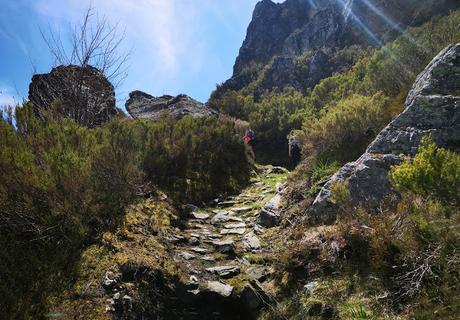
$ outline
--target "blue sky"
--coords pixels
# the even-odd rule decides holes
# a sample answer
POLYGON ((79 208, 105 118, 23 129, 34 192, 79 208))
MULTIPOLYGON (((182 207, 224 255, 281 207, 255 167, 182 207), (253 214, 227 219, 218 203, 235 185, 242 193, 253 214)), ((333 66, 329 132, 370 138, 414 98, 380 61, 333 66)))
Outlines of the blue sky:
POLYGON ((29 82, 35 69, 39 73, 49 72, 53 62, 40 34, 40 29, 68 30, 69 26, 81 20, 83 14, 90 4, 100 15, 104 15, 113 23, 118 22, 126 31, 125 48, 133 51, 129 63, 129 74, 123 85, 117 89, 118 106, 124 107, 124 102, 130 91, 141 90, 154 95, 186 93, 199 100, 206 101, 216 84, 228 79, 231 75, 233 64, 243 40, 255 5, 259 0, 55 0, 0 0, 0 105, 20 101, 27 96, 29 82))

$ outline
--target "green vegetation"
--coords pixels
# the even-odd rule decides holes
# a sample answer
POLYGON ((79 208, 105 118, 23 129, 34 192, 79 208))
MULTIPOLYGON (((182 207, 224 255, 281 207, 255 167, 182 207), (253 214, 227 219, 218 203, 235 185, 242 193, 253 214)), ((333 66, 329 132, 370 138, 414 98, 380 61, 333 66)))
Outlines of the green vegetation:
MULTIPOLYGON (((287 164, 287 145, 286 134, 296 129, 303 142, 303 156, 311 162, 311 156, 320 156, 322 160, 345 162, 354 159, 363 152, 368 143, 390 119, 401 112, 406 95, 416 77, 439 51, 449 44, 460 41, 460 33, 458 26, 460 11, 456 10, 448 16, 436 19, 419 27, 411 29, 381 50, 374 51, 370 49, 361 51, 356 48, 350 48, 333 53, 335 64, 340 65, 336 74, 323 80, 313 88, 301 88, 300 93, 288 88, 283 93, 277 90, 261 95, 254 90, 256 82, 237 92, 233 91, 224 92, 219 87, 212 95, 209 102, 211 106, 241 119, 248 120, 260 139, 256 148, 256 154, 262 163, 274 158, 273 164, 287 164), (327 133, 324 141, 317 141, 325 131, 327 133), (353 122, 351 133, 347 121, 353 122), (352 148, 343 148, 347 141, 352 148), (358 59, 351 58, 355 53, 358 59)), ((309 72, 300 66, 302 61, 307 61, 311 53, 307 53, 296 59, 300 72, 309 72)))
POLYGON ((439 200, 460 206, 460 156, 454 152, 437 148, 435 144, 428 138, 424 138, 422 145, 418 153, 413 162, 408 162, 394 169, 392 173, 392 177, 396 186, 403 190, 408 191, 423 196, 432 196, 439 200))
POLYGON ((275 256, 281 303, 265 316, 269 319, 288 318, 310 314, 317 308, 323 310, 330 308, 340 317, 346 319, 432 319, 434 314, 441 319, 456 319, 460 311, 460 300, 457 295, 460 288, 460 211, 458 205, 458 185, 460 173, 460 154, 438 147, 428 138, 424 138, 417 157, 391 169, 393 184, 403 192, 402 200, 397 204, 387 204, 382 207, 382 214, 376 215, 351 205, 347 188, 339 183, 333 188, 336 196, 332 199, 340 209, 340 218, 334 225, 313 227, 298 222, 283 232, 278 252, 275 256), (301 295, 301 284, 317 281, 313 295, 301 295))
MULTIPOLYGON (((10 318, 32 318, 43 313, 50 293, 57 294, 71 284, 83 248, 97 242, 103 232, 116 229, 125 218, 124 209, 141 197, 163 189, 177 204, 192 201, 206 201, 222 193, 234 192, 249 180, 250 169, 241 137, 235 133, 235 124, 231 120, 217 117, 195 118, 187 117, 177 122, 166 118, 156 123, 116 119, 100 127, 92 129, 79 126, 71 120, 45 117, 39 120, 33 113, 30 104, 26 104, 16 112, 16 128, 8 121, 0 121, 0 247, 1 273, 4 279, 0 294, 2 313, 10 318)), ((152 230, 157 229, 157 223, 152 225, 152 230)))
MULTIPOLYGON (((308 225, 305 212, 324 183, 342 165, 359 157, 378 132, 396 115, 402 111, 406 96, 416 77, 440 50, 452 43, 460 41, 458 25, 460 14, 458 10, 445 17, 438 18, 420 27, 414 28, 382 49, 363 54, 350 68, 344 68, 311 89, 277 91, 267 92, 263 95, 254 94, 257 82, 237 92, 217 92, 210 100, 218 109, 221 102, 231 96, 235 103, 226 103, 226 109, 237 106, 233 115, 248 120, 260 140, 256 150, 258 158, 264 160, 286 147, 286 135, 293 129, 300 138, 304 160, 289 177, 289 190, 285 205, 288 210, 284 213, 285 229, 278 230, 272 245, 278 252, 272 257, 276 271, 277 305, 263 315, 262 319, 318 319, 324 316, 325 309, 342 319, 432 319, 434 314, 441 319, 455 319, 460 312, 458 293, 460 289, 459 257, 460 243, 460 192, 460 156, 454 151, 438 148, 425 137, 417 157, 393 169, 391 175, 394 186, 402 192, 402 201, 397 205, 389 203, 382 206, 383 215, 375 215, 351 205, 347 188, 340 184, 334 186, 336 196, 332 198, 341 212, 336 225, 315 227, 308 225), (319 284, 312 295, 304 295, 302 285, 316 280, 319 284)), ((307 53, 296 62, 307 61, 311 53, 307 53)), ((274 158, 281 163, 287 159, 274 158)))

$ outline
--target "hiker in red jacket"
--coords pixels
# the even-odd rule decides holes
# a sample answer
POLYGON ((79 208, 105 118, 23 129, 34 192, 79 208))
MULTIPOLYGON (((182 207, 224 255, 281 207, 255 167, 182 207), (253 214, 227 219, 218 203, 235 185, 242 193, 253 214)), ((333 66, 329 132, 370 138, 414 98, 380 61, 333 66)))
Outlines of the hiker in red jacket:
POLYGON ((247 146, 248 153, 252 160, 255 160, 255 154, 253 148, 254 144, 254 140, 255 136, 254 131, 250 128, 248 128, 245 135, 244 140, 247 146))

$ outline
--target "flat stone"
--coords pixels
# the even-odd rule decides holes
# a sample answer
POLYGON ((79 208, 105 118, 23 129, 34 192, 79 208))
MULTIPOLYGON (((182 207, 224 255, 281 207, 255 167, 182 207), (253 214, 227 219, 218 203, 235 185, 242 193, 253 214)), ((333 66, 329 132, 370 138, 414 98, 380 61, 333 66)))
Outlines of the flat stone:
POLYGON ((222 238, 222 235, 218 234, 209 234, 206 236, 210 239, 218 239, 222 238))
POLYGON ((201 229, 203 233, 204 232, 208 231, 208 225, 206 224, 202 224, 202 222, 201 222, 194 224, 192 227, 196 229, 201 229))
POLYGON ((227 278, 231 278, 239 274, 240 272, 240 267, 238 266, 234 266, 228 265, 230 266, 219 266, 208 268, 205 270, 211 273, 214 273, 220 275, 218 276, 225 279, 227 278))
POLYGON ((226 201, 220 202, 219 201, 218 206, 223 207, 228 207, 238 204, 238 202, 233 200, 228 200, 226 201))
POLYGON ((184 259, 186 260, 190 260, 195 259, 195 255, 192 254, 184 251, 183 252, 179 252, 178 255, 179 256, 184 259))
POLYGON ((221 213, 217 213, 211 220, 211 224, 215 225, 216 224, 225 223, 231 221, 235 222, 239 222, 243 221, 241 218, 232 216, 227 212, 228 213, 219 212, 221 213))
POLYGON ((191 215, 194 219, 203 220, 205 220, 209 218, 210 216, 209 214, 203 213, 192 212, 191 215))
POLYGON ((214 292, 224 297, 230 297, 233 291, 233 287, 229 285, 224 284, 218 281, 208 281, 207 283, 207 287, 209 291, 214 292))
POLYGON ((220 253, 227 254, 233 254, 235 251, 234 241, 232 240, 225 240, 223 241, 215 241, 211 243, 217 248, 217 249, 220 253))
POLYGON ((261 248, 261 244, 259 238, 256 236, 254 232, 249 232, 251 233, 246 234, 243 239, 243 242, 246 247, 253 250, 258 250, 261 248))
POLYGON ((223 235, 235 234, 242 235, 246 232, 246 229, 244 228, 238 228, 236 229, 223 229, 219 232, 223 235))
POLYGON ((208 256, 204 256, 200 258, 201 260, 209 262, 214 262, 216 259, 214 257, 208 256))
POLYGON ((203 254, 208 252, 208 250, 203 248, 198 247, 194 247, 190 249, 192 251, 198 253, 203 254))
POLYGON ((247 212, 252 210, 252 207, 240 207, 236 208, 233 208, 230 210, 236 213, 240 213, 247 212))
POLYGON ((218 212, 220 213, 216 213, 216 215, 211 219, 211 223, 214 224, 224 223, 229 221, 230 217, 229 218, 228 212, 218 212))
POLYGON ((247 225, 243 222, 239 223, 232 223, 226 224, 225 223, 224 228, 229 229, 234 229, 245 228, 246 226, 247 225))
POLYGON ((171 243, 180 243, 185 241, 185 237, 184 237, 180 235, 173 235, 173 236, 166 238, 166 242, 167 241, 171 243))

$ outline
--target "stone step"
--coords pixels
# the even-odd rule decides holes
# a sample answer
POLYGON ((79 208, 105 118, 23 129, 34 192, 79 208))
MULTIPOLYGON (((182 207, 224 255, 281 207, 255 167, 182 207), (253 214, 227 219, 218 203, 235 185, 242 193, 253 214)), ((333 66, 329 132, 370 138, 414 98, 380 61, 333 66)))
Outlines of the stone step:
POLYGON ((219 232, 223 235, 232 235, 230 234, 243 235, 246 231, 246 229, 244 228, 239 228, 235 229, 224 229, 219 232))
POLYGON ((233 208, 230 210, 236 213, 240 213, 247 212, 252 210, 252 207, 236 207, 238 208, 233 208))
POLYGON ((231 278, 239 274, 240 272, 240 267, 236 265, 227 265, 225 266, 219 266, 208 268, 206 268, 206 271, 219 275, 219 277, 226 279, 231 278))
POLYGON ((205 220, 209 218, 210 216, 209 214, 205 213, 192 212, 191 214, 190 214, 193 219, 201 220, 205 220))
POLYGON ((246 226, 247 225, 243 222, 239 222, 241 223, 229 223, 224 225, 224 228, 227 229, 236 229, 245 228, 246 226))
POLYGON ((240 222, 244 221, 239 217, 233 216, 232 215, 228 213, 224 213, 220 212, 221 213, 217 213, 211 220, 211 224, 215 225, 228 222, 240 222))
POLYGON ((181 251, 177 253, 179 257, 180 257, 186 260, 191 260, 196 258, 196 256, 188 252, 184 251, 181 251))
POLYGON ((209 251, 209 250, 204 248, 198 247, 193 247, 189 249, 191 250, 189 251, 192 251, 196 253, 203 254, 208 253, 209 251))
POLYGON ((227 254, 234 254, 235 252, 235 248, 234 241, 232 240, 224 240, 222 241, 216 241, 212 242, 212 244, 220 253, 227 254))

